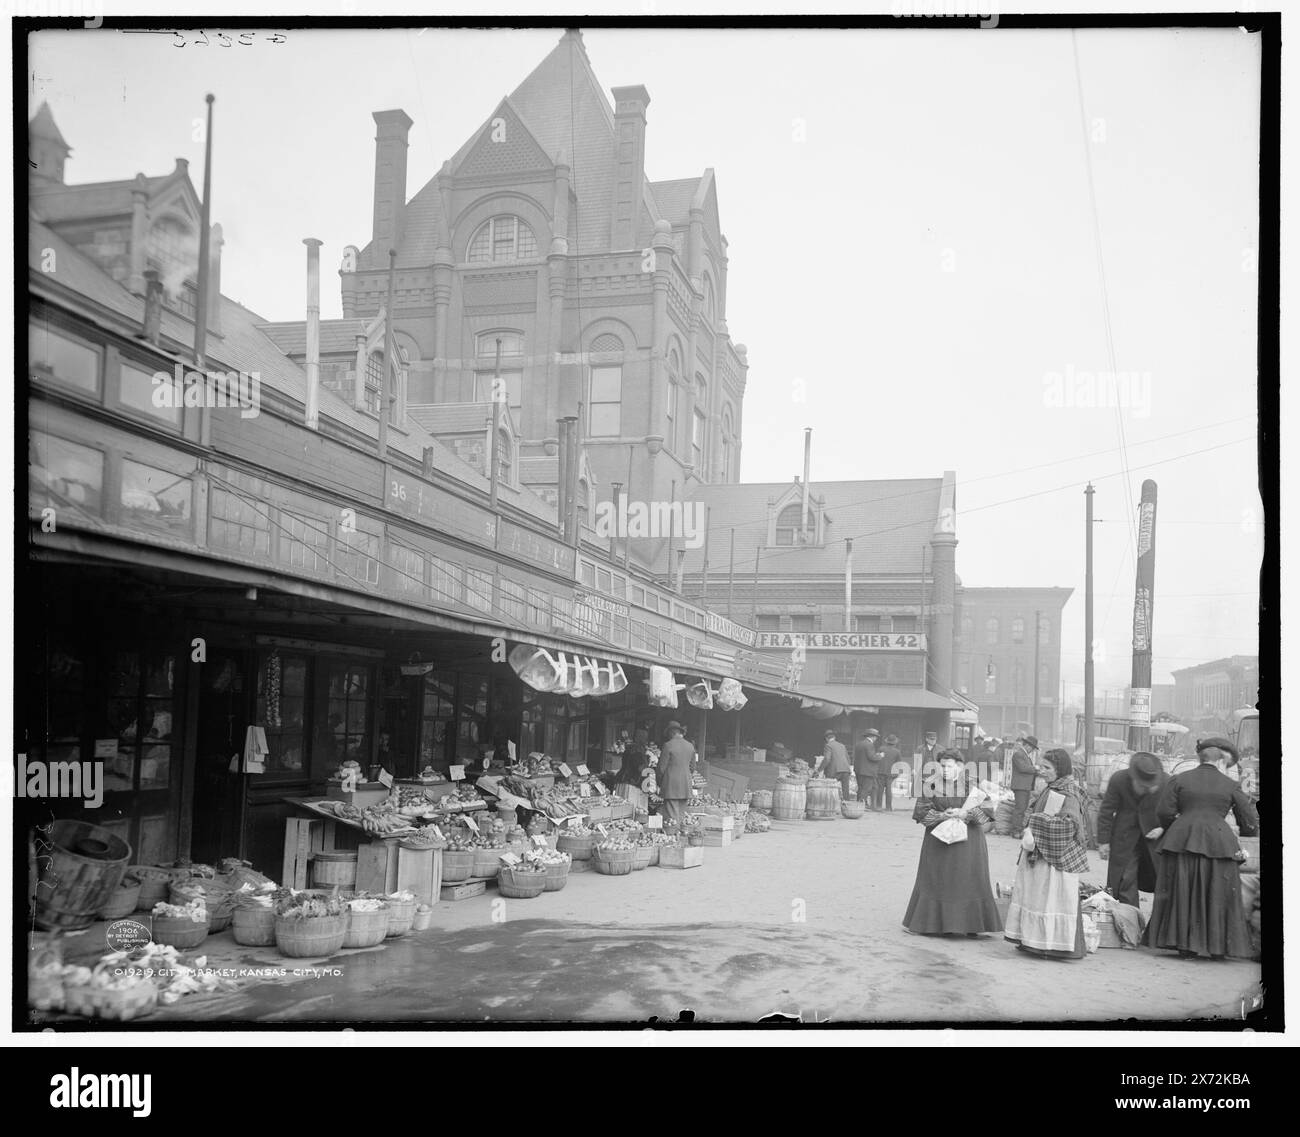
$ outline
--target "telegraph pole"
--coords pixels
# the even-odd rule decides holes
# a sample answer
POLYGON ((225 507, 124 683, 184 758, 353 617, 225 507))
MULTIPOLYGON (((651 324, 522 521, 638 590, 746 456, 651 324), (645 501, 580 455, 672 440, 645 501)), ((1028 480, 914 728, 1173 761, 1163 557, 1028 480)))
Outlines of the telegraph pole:
POLYGON ((1086 508, 1085 571, 1085 654, 1084 677, 1084 723, 1085 777, 1092 764, 1094 721, 1093 600, 1093 501, 1094 489, 1090 482, 1085 489, 1086 508))
POLYGON ((1137 545, 1137 561, 1133 629, 1128 741, 1129 749, 1146 751, 1149 747, 1152 658, 1152 630, 1157 484, 1148 478, 1142 484, 1137 545))
POLYGON ((1034 664, 1033 693, 1032 732, 1036 738, 1039 734, 1040 672, 1040 659, 1041 625, 1042 620, 1041 611, 1035 611, 1034 646, 1034 664))

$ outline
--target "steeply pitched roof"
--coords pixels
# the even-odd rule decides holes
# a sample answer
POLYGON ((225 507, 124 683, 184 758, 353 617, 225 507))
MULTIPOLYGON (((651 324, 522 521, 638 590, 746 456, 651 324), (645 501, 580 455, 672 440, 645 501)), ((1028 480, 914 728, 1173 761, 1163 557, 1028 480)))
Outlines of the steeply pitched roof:
MULTIPOLYGON (((797 575, 844 574, 845 538, 853 538, 853 574, 918 574, 921 569, 921 549, 931 538, 940 506, 943 478, 812 482, 810 496, 823 499, 828 519, 824 546, 768 547, 768 498, 781 502, 794 483, 749 483, 699 486, 691 497, 708 505, 709 525, 708 553, 711 575, 729 565, 731 532, 734 527, 737 573, 746 567, 752 573, 755 550, 760 553, 760 575, 797 575)), ((704 549, 687 549, 685 567, 687 573, 701 571, 704 549)))
MULTIPOLYGON (((137 179, 129 179, 70 185, 57 184, 33 185, 30 190, 31 207, 40 220, 52 224, 85 218, 127 215, 132 212, 132 194, 137 179)), ((194 203, 198 203, 198 195, 189 179, 188 163, 179 159, 177 165, 169 174, 142 178, 147 198, 151 201, 173 182, 183 179, 188 183, 189 193, 194 203)))
POLYGON ((700 184, 701 178, 697 177, 649 183, 662 217, 670 222, 675 226, 689 223, 689 213, 692 202, 700 184))
POLYGON ((43 101, 33 117, 29 123, 29 134, 57 142, 66 150, 71 149, 58 128, 48 103, 43 101))
MULTIPOLYGON (((342 354, 356 354, 356 335, 365 333, 366 321, 359 319, 320 320, 320 352, 322 356, 342 354)), ((258 329, 287 356, 303 356, 306 352, 306 326, 304 321, 287 321, 261 324, 258 329)))

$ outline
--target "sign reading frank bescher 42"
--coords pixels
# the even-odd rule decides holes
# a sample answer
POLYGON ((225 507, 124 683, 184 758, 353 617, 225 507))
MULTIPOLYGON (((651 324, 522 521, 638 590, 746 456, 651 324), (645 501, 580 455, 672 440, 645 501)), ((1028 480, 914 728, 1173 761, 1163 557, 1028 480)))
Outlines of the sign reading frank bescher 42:
POLYGON ((757 646, 761 649, 780 649, 791 650, 800 646, 810 650, 862 651, 907 650, 925 651, 927 647, 926 634, 912 633, 827 633, 759 632, 757 646))

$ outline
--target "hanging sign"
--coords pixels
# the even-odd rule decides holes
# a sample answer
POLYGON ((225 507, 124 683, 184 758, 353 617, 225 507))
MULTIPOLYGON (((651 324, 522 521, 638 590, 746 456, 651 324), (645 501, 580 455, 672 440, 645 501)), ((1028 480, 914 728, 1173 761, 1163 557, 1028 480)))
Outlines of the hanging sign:
POLYGON ((463 819, 465 823, 474 833, 478 834, 480 831, 479 827, 473 817, 467 814, 466 814, 463 819))
POLYGON ((579 764, 577 767, 577 771, 579 775, 584 777, 589 775, 589 768, 584 764, 579 764))
POLYGON ((503 854, 499 858, 500 861, 510 866, 514 866, 520 864, 521 858, 515 853, 508 852, 503 854))
POLYGON ((513 649, 508 658, 509 664, 522 681, 534 690, 550 693, 564 693, 576 697, 613 694, 627 687, 627 679, 621 664, 579 654, 560 651, 554 652, 542 647, 520 644, 513 649))
POLYGON ((662 830, 663 826, 663 819, 660 815, 657 814, 648 816, 647 823, 647 828, 653 830, 662 830))
POLYGON ((381 768, 378 778, 379 782, 387 788, 391 789, 393 782, 393 776, 385 769, 381 768))
POLYGON ((608 837, 608 832, 603 825, 597 823, 596 828, 600 833, 604 837, 608 837))
POLYGON ((558 767, 560 774, 567 779, 572 773, 570 767, 563 763, 559 763, 558 767))

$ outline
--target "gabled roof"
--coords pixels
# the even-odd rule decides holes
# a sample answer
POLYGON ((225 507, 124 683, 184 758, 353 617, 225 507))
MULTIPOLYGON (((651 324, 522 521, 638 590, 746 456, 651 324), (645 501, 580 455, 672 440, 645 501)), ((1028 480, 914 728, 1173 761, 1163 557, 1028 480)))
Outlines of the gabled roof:
MULTIPOLYGON (((898 574, 915 575, 921 572, 921 548, 929 544, 939 510, 943 478, 813 482, 809 494, 822 500, 828 518, 824 546, 768 547, 768 499, 781 500, 793 483, 747 483, 698 486, 691 497, 708 505, 709 529, 708 549, 711 574, 729 563, 731 531, 734 527, 736 565, 753 567, 755 551, 760 552, 760 575, 795 575, 844 574, 845 538, 853 538, 853 575, 898 574)), ((703 547, 686 551, 686 573, 701 571, 703 547)))
POLYGON ((690 208, 702 178, 697 177, 649 183, 662 217, 675 226, 688 224, 690 208))
MULTIPOLYGON (((130 179, 68 185, 61 184, 33 185, 30 192, 31 206, 41 221, 53 224, 85 218, 129 215, 133 209, 132 194, 138 179, 130 179)), ((189 177, 187 160, 178 159, 176 167, 169 174, 140 178, 148 200, 153 201, 175 183, 183 182, 197 219, 199 198, 189 177)))
MULTIPOLYGON (((488 428, 492 419, 492 404, 487 402, 408 405, 408 416, 435 437, 459 434, 482 432, 488 428)), ((502 414, 500 427, 514 434, 513 423, 508 414, 502 414)))
MULTIPOLYGON (((341 354, 355 354, 357 335, 364 334, 367 322, 361 319, 334 319, 320 321, 320 352, 322 356, 341 354)), ((306 325, 304 321, 286 321, 260 324, 258 329, 287 356, 303 356, 306 352, 306 325)))

